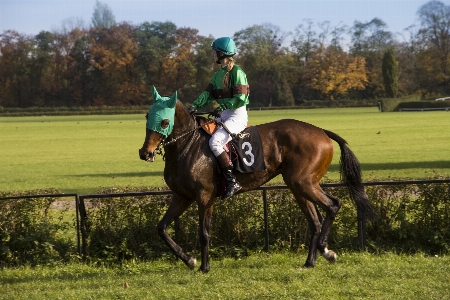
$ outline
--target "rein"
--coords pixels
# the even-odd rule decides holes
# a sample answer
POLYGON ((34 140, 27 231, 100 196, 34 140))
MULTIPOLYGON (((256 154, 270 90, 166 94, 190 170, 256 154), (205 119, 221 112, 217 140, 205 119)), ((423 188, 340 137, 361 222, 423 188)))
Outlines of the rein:
MULTIPOLYGON (((162 151, 161 146, 165 147, 172 144, 176 142, 180 139, 188 135, 193 133, 197 130, 201 128, 206 125, 216 122, 216 120, 214 119, 210 119, 210 120, 201 125, 196 127, 190 131, 186 132, 179 136, 168 141, 167 142, 164 138, 156 148, 155 153, 161 155, 163 155, 163 160, 165 160, 165 156, 162 151)), ((180 155, 180 156, 184 155, 187 150, 189 150, 191 144, 193 140, 191 139, 189 144, 185 148, 184 146, 184 150, 180 155)))

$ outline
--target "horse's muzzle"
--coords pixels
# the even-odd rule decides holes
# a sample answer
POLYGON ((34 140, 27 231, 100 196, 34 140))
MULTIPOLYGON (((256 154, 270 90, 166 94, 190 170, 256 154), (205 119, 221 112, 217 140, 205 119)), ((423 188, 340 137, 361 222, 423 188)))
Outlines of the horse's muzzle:
POLYGON ((147 152, 142 149, 139 149, 139 155, 140 159, 149 162, 154 162, 155 158, 155 152, 147 152))

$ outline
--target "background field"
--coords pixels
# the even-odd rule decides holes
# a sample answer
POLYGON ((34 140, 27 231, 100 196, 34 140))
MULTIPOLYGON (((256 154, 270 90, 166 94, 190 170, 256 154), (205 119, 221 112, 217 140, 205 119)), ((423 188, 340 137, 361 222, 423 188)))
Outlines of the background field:
MULTIPOLYGON (((448 296, 449 256, 442 255, 374 253, 338 251, 339 259, 332 266, 319 257, 316 269, 299 270, 306 257, 306 251, 300 249, 298 252, 252 253, 241 259, 225 258, 212 260, 211 273, 205 274, 190 270, 171 256, 151 262, 127 261, 115 266, 93 265, 75 262, 32 267, 26 266, 0 269, 0 299, 93 299, 258 299, 262 298, 291 299, 329 298, 334 299, 443 299, 448 296), (129 283, 129 288, 123 288, 124 282, 129 283)), ((137 151, 143 143, 145 122, 144 115, 109 115, 46 117, 0 117, 0 191, 57 188, 65 192, 91 193, 103 187, 148 186, 165 186, 162 173, 164 164, 160 156, 152 165, 139 160, 137 151)), ((292 118, 305 121, 335 132, 345 138, 362 163, 364 180, 389 179, 431 178, 437 173, 450 178, 449 122, 450 114, 442 111, 426 112, 379 113, 376 108, 250 111, 250 122, 254 125, 283 118, 292 118)), ((337 151, 328 176, 329 180, 338 180, 339 151, 337 151)), ((334 250, 340 250, 335 244, 334 250)))
MULTIPOLYGON (((142 145, 145 132, 145 115, 92 115, 82 116, 0 117, 0 190, 5 191, 56 188, 64 192, 91 193, 101 188, 110 187, 129 187, 155 186, 164 187, 162 158, 158 156, 155 163, 150 164, 139 160, 138 150, 142 145)), ((431 178, 436 173, 446 177, 450 177, 450 130, 450 113, 443 111, 387 113, 379 113, 377 108, 336 108, 329 109, 249 111, 249 122, 254 125, 285 118, 291 118, 304 121, 335 132, 347 140, 362 164, 363 172, 363 180, 414 179, 431 178)), ((335 158, 328 174, 328 180, 339 180, 338 165, 340 151, 336 150, 335 158)), ((273 182, 282 183, 277 177, 273 182)))

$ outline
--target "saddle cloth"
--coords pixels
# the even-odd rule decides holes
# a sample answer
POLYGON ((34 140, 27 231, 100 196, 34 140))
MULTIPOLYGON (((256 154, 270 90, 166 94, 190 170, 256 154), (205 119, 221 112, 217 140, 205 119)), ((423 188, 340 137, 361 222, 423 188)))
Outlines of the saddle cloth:
POLYGON ((260 134, 255 126, 250 126, 245 129, 227 144, 229 150, 230 158, 234 166, 234 170, 238 171, 242 173, 248 173, 265 170, 264 156, 260 134))
MULTIPOLYGON (((265 170, 264 156, 260 134, 256 127, 252 126, 249 126, 237 135, 237 137, 233 139, 226 145, 230 159, 233 162, 234 170, 244 173, 248 173, 265 170)), ((197 116, 197 120, 202 127, 208 134, 212 135, 217 128, 216 123, 211 123, 205 124, 207 119, 197 116)))

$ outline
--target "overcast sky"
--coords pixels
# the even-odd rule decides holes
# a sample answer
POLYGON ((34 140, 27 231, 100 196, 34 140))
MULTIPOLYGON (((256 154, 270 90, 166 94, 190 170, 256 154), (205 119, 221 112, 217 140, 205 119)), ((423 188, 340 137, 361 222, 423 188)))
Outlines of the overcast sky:
MULTIPOLYGON (((206 36, 211 35, 216 38, 223 36, 231 36, 236 32, 253 25, 261 25, 265 23, 270 23, 277 26, 284 32, 294 32, 296 27, 305 19, 310 19, 315 23, 329 21, 332 26, 340 24, 352 26, 354 21, 367 22, 376 17, 384 21, 388 25, 388 30, 394 33, 401 32, 408 26, 419 23, 417 17, 417 11, 421 6, 430 1, 418 0, 354 0, 350 1, 330 0, 278 0, 274 1, 258 0, 177 0, 102 0, 101 3, 107 4, 114 14, 117 23, 125 21, 132 24, 137 25, 147 21, 171 21, 178 27, 187 27, 198 29, 200 34, 206 36)), ((60 29, 64 20, 77 18, 83 20, 86 25, 90 25, 95 4, 95 0, 0 0, 0 33, 6 30, 14 30, 20 33, 34 35, 43 30, 48 31, 60 29)), ((450 0, 441 0, 444 4, 450 0)))

